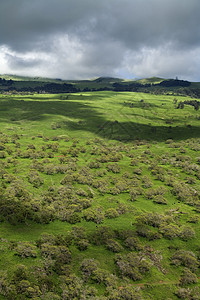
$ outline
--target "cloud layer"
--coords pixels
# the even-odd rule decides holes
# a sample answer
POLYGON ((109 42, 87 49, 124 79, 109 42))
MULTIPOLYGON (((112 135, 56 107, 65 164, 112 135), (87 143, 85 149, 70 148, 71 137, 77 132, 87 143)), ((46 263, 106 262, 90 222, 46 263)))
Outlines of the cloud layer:
POLYGON ((22 75, 56 77, 68 79, 90 78, 98 76, 141 77, 155 76, 172 77, 179 76, 179 78, 200 81, 200 20, 199 16, 200 6, 200 0, 104 0, 98 1, 86 0, 3 0, 0 3, 0 73, 13 73, 22 75))

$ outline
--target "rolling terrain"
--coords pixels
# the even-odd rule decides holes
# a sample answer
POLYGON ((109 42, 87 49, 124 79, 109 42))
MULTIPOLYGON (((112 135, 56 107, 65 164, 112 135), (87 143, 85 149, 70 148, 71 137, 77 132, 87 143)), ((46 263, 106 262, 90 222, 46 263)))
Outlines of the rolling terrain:
MULTIPOLYGON (((110 78, 103 78, 82 82, 36 79, 32 80, 5 76, 0 97, 0 169, 1 175, 0 198, 0 243, 1 251, 0 268, 1 272, 0 299, 93 299, 97 300, 144 299, 200 299, 199 279, 200 253, 200 225, 199 221, 200 205, 200 118, 198 97, 188 96, 173 86, 159 85, 167 80, 156 78, 137 81, 144 87, 132 85, 132 89, 145 89, 145 92, 117 91, 124 85, 129 88, 133 82, 110 78), (52 83, 57 85, 66 84, 65 88, 73 88, 69 93, 42 93, 35 93, 29 88, 42 87, 52 83), (10 87, 5 85, 12 79, 10 87), (26 87, 28 92, 22 91, 26 87)), ((192 83, 187 87, 180 87, 186 83, 178 82, 178 89, 198 88, 198 84, 192 83)))

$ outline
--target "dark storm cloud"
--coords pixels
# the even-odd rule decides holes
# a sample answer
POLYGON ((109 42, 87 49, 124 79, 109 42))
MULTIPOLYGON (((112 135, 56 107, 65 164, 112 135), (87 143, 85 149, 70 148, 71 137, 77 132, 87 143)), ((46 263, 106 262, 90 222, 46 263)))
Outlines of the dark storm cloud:
POLYGON ((0 58, 4 70, 32 75, 40 75, 39 72, 47 76, 57 76, 67 78, 79 78, 106 75, 112 75, 129 74, 129 76, 145 76, 158 75, 168 77, 178 75, 200 80, 199 64, 200 50, 200 20, 199 16, 200 6, 200 0, 104 0, 98 1, 88 0, 1 0, 0 5, 0 58))

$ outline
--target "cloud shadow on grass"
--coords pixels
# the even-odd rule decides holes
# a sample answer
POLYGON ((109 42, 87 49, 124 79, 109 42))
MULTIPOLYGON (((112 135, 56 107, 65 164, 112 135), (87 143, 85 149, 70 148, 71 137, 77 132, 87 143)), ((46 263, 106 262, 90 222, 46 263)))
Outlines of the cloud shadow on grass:
POLYGON ((85 104, 79 101, 57 101, 53 100, 49 101, 43 97, 37 97, 37 101, 29 101, 6 99, 0 102, 0 122, 7 122, 7 123, 15 121, 29 121, 38 122, 56 116, 61 125, 65 129, 72 132, 81 130, 95 134, 99 137, 115 140, 128 141, 139 139, 144 139, 152 141, 163 141, 170 138, 177 140, 182 140, 190 138, 200 138, 200 127, 196 126, 189 127, 185 126, 169 126, 168 124, 160 126, 155 126, 151 123, 147 124, 142 124, 132 121, 131 116, 127 117, 127 121, 120 122, 120 120, 113 121, 106 119, 104 115, 96 110, 92 105, 85 104), (59 116, 62 117, 59 121, 59 116))

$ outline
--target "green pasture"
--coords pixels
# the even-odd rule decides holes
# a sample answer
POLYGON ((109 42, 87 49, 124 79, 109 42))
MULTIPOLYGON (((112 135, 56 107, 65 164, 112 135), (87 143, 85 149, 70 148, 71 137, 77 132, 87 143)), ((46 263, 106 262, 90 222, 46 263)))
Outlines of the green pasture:
MULTIPOLYGON (((71 94, 66 96, 60 95, 34 95, 22 96, 2 95, 0 102, 0 116, 1 128, 8 132, 13 130, 34 135, 40 133, 41 129, 43 134, 54 134, 69 135, 80 138, 91 138, 96 137, 105 138, 109 140, 116 140, 129 141, 145 139, 151 141, 156 141, 160 142, 170 138, 174 140, 181 140, 194 137, 199 137, 199 112, 194 111, 193 107, 187 106, 183 109, 176 110, 173 96, 155 95, 125 92, 121 93, 107 92, 89 92, 91 93, 71 94), (50 130, 53 125, 59 127, 54 131, 50 130)), ((176 97, 177 101, 186 100, 186 98, 176 97)))
MULTIPOLYGON (((138 288, 144 299, 178 299, 175 293, 178 288, 179 279, 183 270, 183 266, 176 266, 171 264, 171 255, 178 249, 194 252, 199 257, 200 222, 188 223, 191 217, 199 217, 199 200, 191 205, 181 200, 171 192, 172 187, 153 173, 154 168, 160 167, 165 175, 171 177, 179 183, 187 183, 187 179, 191 181, 190 187, 200 194, 200 188, 198 168, 200 161, 199 147, 200 139, 200 112, 194 110, 193 106, 185 105, 183 109, 177 109, 177 102, 192 99, 184 97, 177 96, 175 101, 174 96, 166 95, 152 95, 146 93, 116 92, 104 91, 69 94, 62 94, 50 95, 44 94, 22 95, 0 95, 0 131, 2 140, 7 137, 5 157, 0 158, 0 164, 6 162, 5 170, 23 181, 25 187, 33 197, 40 199, 50 186, 59 187, 61 181, 65 175, 61 173, 49 175, 42 171, 40 175, 44 182, 39 188, 35 188, 27 179, 35 158, 27 158, 16 154, 18 149, 24 154, 33 143, 37 151, 49 144, 58 144, 58 150, 48 157, 51 164, 58 165, 61 157, 75 158, 68 152, 78 148, 76 174, 90 163, 102 157, 101 149, 122 155, 117 163, 120 169, 117 173, 106 171, 104 175, 97 175, 97 169, 90 168, 90 174, 97 180, 105 180, 108 184, 108 189, 112 189, 118 179, 128 178, 132 179, 137 178, 142 192, 133 202, 128 192, 115 193, 103 192, 94 187, 95 195, 92 201, 92 208, 98 210, 101 206, 104 212, 111 208, 117 209, 120 203, 128 206, 128 211, 115 218, 106 218, 99 224, 84 219, 81 212, 81 221, 75 224, 57 219, 46 224, 38 223, 28 219, 25 223, 10 224, 4 220, 0 223, 0 247, 1 251, 0 266, 2 272, 7 270, 10 277, 13 273, 17 264, 25 264, 29 269, 33 265, 39 265, 41 258, 39 252, 37 258, 22 258, 16 255, 9 245, 10 242, 26 241, 34 244, 44 232, 55 235, 60 234, 64 235, 72 231, 73 226, 84 227, 89 238, 100 226, 106 226, 114 231, 137 230, 136 221, 142 214, 150 212, 165 215, 172 215, 179 214, 176 220, 178 227, 189 225, 195 233, 194 237, 188 240, 181 239, 177 237, 170 239, 165 236, 161 238, 153 240, 140 236, 139 239, 143 247, 148 246, 162 255, 162 266, 166 272, 162 272, 156 265, 140 280, 134 281, 129 278, 121 277, 114 262, 115 254, 107 249, 104 245, 90 244, 86 251, 79 251, 73 243, 70 249, 72 253, 72 268, 74 273, 81 277, 80 265, 84 258, 93 258, 99 261, 101 268, 118 276, 118 285, 128 283, 138 288), (161 189, 164 185, 166 205, 155 203, 152 199, 145 196, 149 188, 143 186, 142 179, 145 175, 149 178, 154 189, 161 189), (12 143, 12 137, 20 137, 17 141, 19 145, 12 143), (9 163, 9 159, 15 158, 17 163, 9 163), (180 161, 188 161, 187 166, 181 165, 180 161), (123 177, 124 173, 129 173, 128 177, 123 177), (134 166, 133 160, 137 161, 134 166)), ((105 287, 90 280, 88 284, 96 288, 99 296, 104 295, 105 287)), ((76 190, 81 189, 88 190, 88 184, 77 182, 72 186, 76 190)), ((123 241, 118 237, 116 239, 123 247, 122 255, 130 253, 123 241)), ((101 163, 99 170, 103 172, 114 162, 101 163)), ((1 187, 6 188, 10 185, 1 177, 1 187)), ((159 232, 157 228, 151 227, 152 233, 159 232)), ((190 288, 199 285, 199 279, 196 285, 185 285, 190 288)), ((200 277, 199 267, 196 271, 196 276, 200 277)), ((45 158, 38 158, 37 161, 42 162, 45 158)), ((45 155, 51 151, 45 148, 45 155)), ((58 279, 54 273, 54 281, 58 279)))

